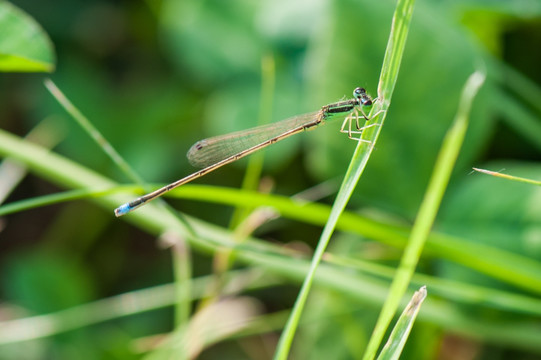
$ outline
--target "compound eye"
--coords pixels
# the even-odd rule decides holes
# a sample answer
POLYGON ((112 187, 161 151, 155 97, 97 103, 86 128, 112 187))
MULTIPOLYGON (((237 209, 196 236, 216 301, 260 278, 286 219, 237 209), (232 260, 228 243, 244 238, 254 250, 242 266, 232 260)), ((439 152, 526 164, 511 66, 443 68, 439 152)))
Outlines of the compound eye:
POLYGON ((357 98, 361 97, 366 94, 366 90, 364 88, 358 87, 353 91, 353 95, 356 99, 357 98))

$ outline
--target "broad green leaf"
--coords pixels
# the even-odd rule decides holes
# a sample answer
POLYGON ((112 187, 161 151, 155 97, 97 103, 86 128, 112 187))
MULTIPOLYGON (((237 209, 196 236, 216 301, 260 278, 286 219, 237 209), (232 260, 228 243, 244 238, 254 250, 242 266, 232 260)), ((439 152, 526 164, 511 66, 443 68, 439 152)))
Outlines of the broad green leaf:
POLYGON ((28 15, 8 2, 0 0, 0 27, 2 35, 0 38, 0 71, 41 72, 53 72, 55 65, 55 58, 52 44, 48 36, 36 21, 28 15))

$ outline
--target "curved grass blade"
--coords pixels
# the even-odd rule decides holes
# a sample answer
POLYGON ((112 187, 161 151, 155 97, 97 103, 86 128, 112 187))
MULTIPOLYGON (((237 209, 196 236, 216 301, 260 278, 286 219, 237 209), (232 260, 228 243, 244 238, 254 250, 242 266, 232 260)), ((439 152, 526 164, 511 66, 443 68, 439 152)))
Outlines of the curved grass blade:
POLYGON ((382 309, 366 351, 364 359, 373 359, 387 329, 410 282, 430 231, 451 175, 451 173, 461 148, 468 125, 468 118, 474 98, 485 79, 485 74, 476 72, 469 77, 464 87, 456 116, 453 124, 446 136, 436 162, 434 170, 416 220, 412 229, 408 243, 405 249, 396 275, 393 280, 388 296, 382 309))
POLYGON ((89 136, 108 157, 122 170, 125 175, 138 184, 142 185, 145 183, 142 179, 135 171, 120 155, 99 131, 63 93, 52 80, 47 79, 43 82, 45 86, 53 96, 66 111, 85 131, 89 136))
POLYGON ((318 266, 326 249, 339 218, 351 196, 360 177, 363 172, 381 130, 387 110, 389 107, 396 82, 405 46, 413 9, 414 0, 399 0, 395 9, 392 22, 390 34, 382 67, 378 89, 378 100, 374 105, 369 115, 371 122, 376 125, 364 130, 349 166, 336 199, 334 203, 328 220, 324 228, 314 254, 311 265, 294 306, 291 315, 281 336, 274 359, 286 360, 304 307, 318 266))

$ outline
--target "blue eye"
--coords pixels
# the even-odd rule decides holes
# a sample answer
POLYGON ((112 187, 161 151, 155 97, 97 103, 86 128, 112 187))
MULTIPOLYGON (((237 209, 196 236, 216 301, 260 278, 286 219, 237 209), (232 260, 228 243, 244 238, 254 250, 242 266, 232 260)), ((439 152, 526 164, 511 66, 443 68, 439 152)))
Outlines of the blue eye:
POLYGON ((365 95, 366 95, 366 90, 364 88, 358 87, 353 91, 353 95, 355 98, 359 98, 365 95))

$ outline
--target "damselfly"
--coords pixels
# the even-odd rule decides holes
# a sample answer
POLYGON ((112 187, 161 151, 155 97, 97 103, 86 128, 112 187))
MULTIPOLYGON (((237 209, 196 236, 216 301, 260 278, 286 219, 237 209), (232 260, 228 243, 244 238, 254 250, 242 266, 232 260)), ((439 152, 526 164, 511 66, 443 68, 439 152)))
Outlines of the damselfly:
POLYGON ((118 207, 114 212, 117 217, 124 215, 133 210, 173 189, 268 146, 297 133, 315 128, 325 123, 338 118, 344 118, 340 131, 347 134, 349 138, 361 141, 361 134, 363 130, 376 124, 365 124, 361 126, 359 122, 362 118, 365 122, 370 120, 367 114, 375 101, 366 92, 364 88, 358 87, 353 92, 354 99, 341 101, 324 106, 318 111, 292 117, 278 122, 224 135, 213 137, 196 142, 188 151, 187 156, 191 164, 202 169, 194 173, 161 188, 118 207))

